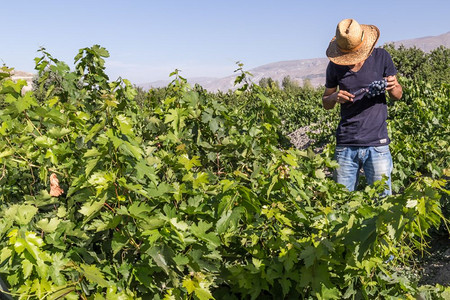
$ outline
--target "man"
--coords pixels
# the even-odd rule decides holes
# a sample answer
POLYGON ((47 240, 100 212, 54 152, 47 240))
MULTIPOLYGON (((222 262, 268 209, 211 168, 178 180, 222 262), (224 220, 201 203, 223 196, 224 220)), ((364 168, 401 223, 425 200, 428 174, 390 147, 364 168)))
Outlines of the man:
POLYGON ((390 141, 387 130, 387 106, 385 92, 373 97, 367 93, 360 94, 355 92, 368 87, 372 82, 386 79, 387 83, 386 91, 392 99, 399 100, 402 95, 402 88, 395 76, 397 71, 388 52, 381 48, 374 48, 381 32, 376 26, 359 24, 355 19, 343 19, 337 26, 336 35, 331 41, 326 52, 330 61, 327 68, 325 89, 322 100, 324 109, 333 109, 336 103, 340 103, 340 113, 341 119, 336 132, 337 143, 335 157, 339 165, 335 173, 335 180, 339 183, 345 185, 349 191, 355 190, 358 184, 358 176, 360 168, 363 168, 368 184, 372 184, 376 181, 382 179, 383 175, 387 176, 387 187, 382 196, 392 194, 391 187, 392 158, 389 149, 390 141))

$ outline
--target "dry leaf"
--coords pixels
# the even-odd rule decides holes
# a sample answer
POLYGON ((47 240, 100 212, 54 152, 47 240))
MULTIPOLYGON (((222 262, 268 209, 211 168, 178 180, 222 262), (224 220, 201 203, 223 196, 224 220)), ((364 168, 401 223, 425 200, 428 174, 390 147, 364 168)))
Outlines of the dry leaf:
POLYGON ((50 176, 50 196, 55 197, 57 197, 64 193, 63 189, 61 189, 59 185, 59 181, 55 173, 52 173, 50 176))

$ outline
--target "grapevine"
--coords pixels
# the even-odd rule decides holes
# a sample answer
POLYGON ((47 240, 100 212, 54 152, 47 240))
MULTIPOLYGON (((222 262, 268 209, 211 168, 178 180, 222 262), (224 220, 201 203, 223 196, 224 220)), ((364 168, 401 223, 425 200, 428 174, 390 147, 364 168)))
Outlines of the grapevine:
MULTIPOLYGON (((332 157, 333 148, 328 144, 321 154, 280 145, 282 120, 286 129, 315 122, 322 127, 316 141, 333 136, 330 128, 339 120, 320 106, 322 92, 303 90, 296 95, 249 85, 237 92, 213 94, 197 87, 192 89, 180 75, 166 88, 145 93, 139 103, 130 82, 119 79, 110 83, 104 68, 104 58, 110 54, 100 46, 79 50, 74 71, 44 51, 44 57, 36 60, 41 91, 20 95, 23 83, 4 78, 0 83, 0 96, 4 98, 0 112, 0 275, 12 294, 24 300, 30 297, 56 299, 237 299, 357 299, 405 295, 410 299, 422 292, 416 282, 398 271, 401 260, 409 261, 416 250, 423 250, 427 231, 441 223, 440 194, 448 192, 442 174, 446 168, 448 141, 448 89, 434 91, 419 101, 429 101, 426 106, 417 100, 424 90, 407 90, 410 104, 399 103, 391 113, 397 117, 390 122, 398 138, 391 144, 398 171, 393 173, 394 195, 381 199, 377 195, 384 190, 383 181, 351 194, 329 176, 337 166, 332 157), (411 109, 415 114, 417 122, 411 123, 411 109), (391 254, 395 259, 385 263, 391 254), (417 155, 413 163, 408 158, 417 155)), ((375 81, 364 92, 371 95, 384 92, 386 81, 375 81)), ((241 80, 246 82, 247 72, 242 71, 241 80)))

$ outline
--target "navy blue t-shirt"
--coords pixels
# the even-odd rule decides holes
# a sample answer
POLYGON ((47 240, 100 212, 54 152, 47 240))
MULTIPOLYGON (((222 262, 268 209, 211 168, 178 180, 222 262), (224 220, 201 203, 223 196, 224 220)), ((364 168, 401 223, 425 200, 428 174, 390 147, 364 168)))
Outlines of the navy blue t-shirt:
MULTIPOLYGON (((337 146, 376 146, 387 145, 390 141, 387 130, 387 112, 386 95, 383 93, 378 96, 368 98, 366 94, 360 95, 354 98, 354 102, 342 104, 340 113, 341 119, 336 132, 337 142, 337 146)), ((382 48, 375 48, 372 53, 366 60, 360 70, 356 72, 351 71, 348 66, 337 65, 330 61, 326 71, 326 88, 333 88, 339 86, 339 89, 354 93, 362 88, 367 88, 374 80, 381 80, 385 77, 398 74, 390 55, 387 51, 382 48)))

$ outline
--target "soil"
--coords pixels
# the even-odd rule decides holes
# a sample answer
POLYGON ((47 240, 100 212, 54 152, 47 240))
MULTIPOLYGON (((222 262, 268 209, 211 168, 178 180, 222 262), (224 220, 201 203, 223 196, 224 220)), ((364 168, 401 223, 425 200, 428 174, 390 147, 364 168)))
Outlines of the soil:
POLYGON ((419 283, 422 285, 433 285, 439 284, 445 286, 450 286, 450 238, 448 234, 444 235, 435 235, 430 242, 430 246, 429 253, 425 255, 419 262, 419 270, 422 276, 419 283))
POLYGON ((289 134, 287 136, 292 144, 293 145, 297 148, 301 150, 308 148, 311 144, 315 142, 315 140, 311 139, 308 135, 308 133, 320 133, 319 130, 313 130, 312 128, 315 124, 310 125, 312 126, 307 126, 301 127, 289 134))

